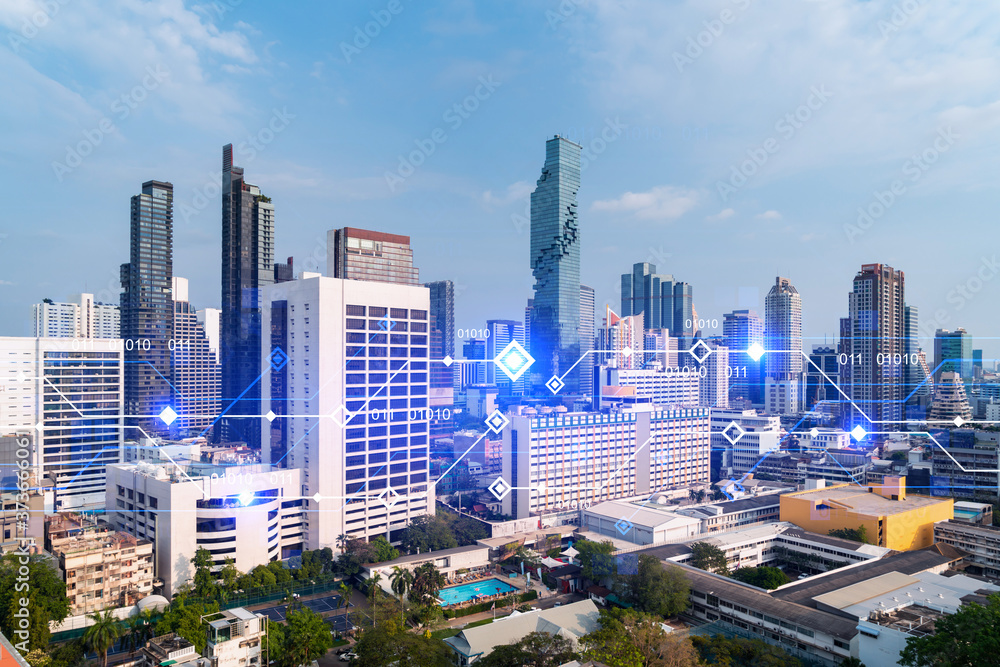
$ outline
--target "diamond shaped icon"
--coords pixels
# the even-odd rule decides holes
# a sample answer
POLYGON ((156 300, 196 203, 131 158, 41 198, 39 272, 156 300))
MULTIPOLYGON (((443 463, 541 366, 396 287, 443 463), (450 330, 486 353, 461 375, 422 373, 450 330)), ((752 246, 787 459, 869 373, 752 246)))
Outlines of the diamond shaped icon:
POLYGON ((376 497, 388 508, 393 507, 401 496, 393 488, 388 488, 376 497))
POLYGON ((535 488, 536 491, 540 493, 544 493, 545 492, 547 487, 546 486, 544 482, 539 482, 535 488))
POLYGON ((748 347, 747 353, 754 361, 758 361, 765 353, 765 350, 761 344, 755 342, 748 347))
POLYGON ((634 527, 631 521, 624 517, 622 517, 619 521, 614 524, 619 533, 624 536, 634 527))
POLYGON ((379 329, 383 331, 389 331, 394 327, 394 323, 390 320, 388 315, 379 320, 378 323, 379 329))
POLYGON ((626 356, 630 356, 633 354, 633 350, 628 346, 627 346, 622 350, 622 354, 626 356))
POLYGON ((312 498, 315 502, 319 503, 322 498, 322 496, 317 492, 312 498))
POLYGON ((449 354, 442 359, 442 363, 447 367, 450 367, 454 361, 454 360, 449 354))
POLYGON ((41 421, 35 425, 34 429, 40 433, 43 431, 44 427, 41 421))
POLYGON ((353 416, 353 414, 346 409, 342 404, 335 411, 330 414, 330 416, 339 426, 343 427, 350 421, 353 416))
POLYGON ((177 419, 178 415, 170 406, 165 407, 158 416, 165 424, 169 426, 177 419))
POLYGON ((485 424, 495 433, 499 434, 510 422, 506 416, 497 409, 496 408, 485 421, 485 424))
POLYGON ((504 477, 498 477, 488 488, 491 493, 499 500, 501 500, 507 496, 511 490, 511 485, 502 478, 504 477))
POLYGON ((852 429, 851 434, 855 439, 857 441, 861 441, 866 437, 867 433, 864 428, 861 427, 861 425, 857 425, 852 429))
POLYGON ((275 348, 268 357, 268 360, 271 366, 274 371, 279 371, 286 365, 288 358, 286 354, 279 348, 275 348))
POLYGON ((545 385, 553 394, 557 394, 565 385, 565 382, 560 378, 554 375, 545 385))
POLYGON ((274 411, 269 410, 265 417, 269 422, 273 422, 273 421, 276 417, 276 415, 272 412, 274 411))
POLYGON ((723 436, 732 444, 734 444, 743 437, 746 432, 739 424, 734 421, 731 421, 722 432, 723 436))
POLYGON ((814 427, 810 431, 810 433, 811 437, 815 438, 817 437, 819 433, 818 429, 814 427))
POLYGON ((965 423, 961 416, 957 416, 953 421, 956 427, 960 427, 965 423))
POLYGON ((517 340, 511 340, 505 348, 494 358, 494 362, 512 382, 517 381, 534 362, 533 358, 517 340))
POLYGON ((712 352, 712 350, 703 340, 699 339, 690 349, 689 351, 693 358, 700 363, 704 362, 712 352))

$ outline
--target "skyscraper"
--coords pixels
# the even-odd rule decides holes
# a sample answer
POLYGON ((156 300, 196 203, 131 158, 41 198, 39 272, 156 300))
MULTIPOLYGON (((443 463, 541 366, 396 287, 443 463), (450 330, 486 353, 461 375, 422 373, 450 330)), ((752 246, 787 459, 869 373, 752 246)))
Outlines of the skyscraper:
MULTIPOLYGON (((676 281, 672 274, 658 274, 656 265, 646 262, 633 264, 633 272, 621 275, 621 308, 623 317, 642 314, 644 329, 667 329, 673 337, 693 336, 695 329, 695 320, 693 308, 693 287, 688 283, 676 281)), ((687 350, 690 342, 681 346, 687 350)))
MULTIPOLYGON (((157 416, 172 403, 172 390, 167 378, 171 377, 171 352, 168 347, 173 332, 172 259, 173 185, 153 180, 143 183, 141 194, 131 197, 130 262, 121 266, 121 335, 125 342, 125 374, 124 379, 126 424, 142 429, 147 435, 167 435, 169 424, 157 416)), ((133 431, 127 436, 137 437, 143 434, 133 431)))
POLYGON ((222 307, 221 326, 223 418, 220 436, 226 441, 244 441, 254 448, 261 447, 261 340, 262 332, 261 309, 261 288, 274 282, 274 208, 269 197, 263 195, 258 187, 245 182, 243 168, 232 165, 232 144, 227 144, 223 149, 222 238, 222 307))
POLYGON ((749 401, 757 406, 763 404, 763 368, 765 362, 763 358, 754 359, 746 352, 753 344, 764 345, 764 321, 752 310, 744 309, 725 314, 723 320, 723 334, 726 346, 730 349, 730 360, 733 370, 729 392, 730 400, 735 404, 740 400, 749 401))
POLYGON ((902 364, 890 363, 895 355, 902 355, 905 349, 904 272, 883 264, 865 264, 855 276, 849 302, 851 331, 850 344, 850 395, 857 408, 845 409, 848 431, 855 425, 861 425, 867 432, 890 430, 886 422, 901 420, 901 402, 904 397, 902 364))
MULTIPOLYGON (((595 291, 592 287, 580 285, 580 314, 579 325, 580 353, 581 357, 585 354, 595 349, 595 316, 596 300, 595 291)), ((600 359, 596 358, 594 354, 590 354, 580 362, 578 376, 581 390, 584 394, 592 383, 593 368, 600 365, 600 359)))
MULTIPOLYGON (((531 370, 531 383, 536 394, 549 395, 544 383, 554 376, 562 377, 580 359, 580 233, 577 210, 577 194, 580 184, 581 146, 557 135, 546 142, 546 159, 535 189, 531 196, 531 240, 530 257, 532 272, 535 279, 531 327, 531 353, 535 360, 531 370)), ((566 394, 576 394, 579 389, 577 378, 567 374, 564 378, 566 394)))
POLYGON ((767 412, 773 414, 794 414, 799 410, 801 377, 803 364, 802 351, 802 308, 801 297, 788 278, 777 277, 765 300, 765 359, 765 404, 767 412))
POLYGON ((919 312, 916 306, 904 305, 904 325, 905 337, 903 363, 904 391, 906 419, 922 419, 925 415, 932 388, 932 380, 925 381, 926 377, 922 364, 918 362, 922 351, 920 346, 919 319, 919 312))
POLYGON ((413 264, 413 254, 409 243, 411 237, 355 228, 346 227, 327 231, 327 252, 328 274, 336 278, 413 285, 419 285, 419 271, 413 264))
POLYGON ((607 306, 604 321, 604 326, 601 330, 598 340, 598 364, 620 369, 638 369, 643 367, 645 357, 643 349, 644 341, 643 331, 641 318, 637 315, 625 317, 620 317, 607 306))
POLYGON ((174 309, 172 341, 172 384, 176 392, 174 408, 179 416, 171 426, 171 432, 179 436, 196 435, 211 425, 220 411, 221 370, 214 350, 203 326, 198 320, 198 314, 188 300, 188 280, 174 276, 172 292, 174 309))
POLYGON ((455 294, 454 283, 449 280, 427 283, 423 285, 430 290, 430 379, 432 389, 450 389, 453 385, 453 367, 440 362, 445 356, 455 359, 455 294))
POLYGON ((973 363, 972 338, 965 329, 959 328, 954 331, 940 329, 936 331, 934 342, 934 360, 935 366, 934 375, 935 381, 940 380, 942 373, 949 372, 954 372, 959 374, 963 382, 967 384, 972 381, 974 364, 973 363))
POLYGON ((839 403, 842 398, 838 390, 839 367, 837 351, 832 347, 824 345, 813 345, 809 359, 810 363, 805 365, 805 393, 803 404, 804 410, 813 411, 831 417, 839 414, 839 403))

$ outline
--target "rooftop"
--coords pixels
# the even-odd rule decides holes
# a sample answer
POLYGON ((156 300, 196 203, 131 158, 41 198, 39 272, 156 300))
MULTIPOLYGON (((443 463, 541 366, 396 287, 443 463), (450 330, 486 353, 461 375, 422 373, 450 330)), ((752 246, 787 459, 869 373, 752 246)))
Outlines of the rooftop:
POLYGON ((619 501, 607 501, 591 507, 583 511, 590 514, 596 515, 616 521, 624 517, 633 524, 654 529, 675 525, 694 525, 699 523, 698 519, 680 515, 659 506, 619 501))
MULTIPOLYGON (((472 545, 422 553, 402 556, 391 561, 378 563, 368 563, 363 566, 368 569, 376 568, 380 569, 391 568, 395 566, 411 564, 418 564, 426 561, 430 561, 447 556, 475 552, 479 551, 488 552, 490 546, 478 545, 472 545)), ((508 542, 516 540, 508 539, 508 542)))
POLYGON ((951 499, 907 494, 904 500, 891 500, 871 491, 866 487, 845 484, 824 488, 787 494, 782 498, 792 498, 820 503, 871 516, 887 516, 931 506, 950 501, 951 499))
POLYGON ((866 620, 880 626, 900 631, 915 636, 922 636, 934 634, 936 622, 947 614, 935 609, 916 604, 890 612, 880 611, 873 611, 866 620))

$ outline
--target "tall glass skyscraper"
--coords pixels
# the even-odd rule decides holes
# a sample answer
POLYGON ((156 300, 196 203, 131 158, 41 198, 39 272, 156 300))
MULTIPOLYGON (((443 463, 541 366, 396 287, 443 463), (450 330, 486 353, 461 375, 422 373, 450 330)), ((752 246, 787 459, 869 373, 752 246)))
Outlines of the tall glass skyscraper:
POLYGON ((455 287, 451 280, 429 282, 424 285, 430 290, 430 380, 432 388, 449 389, 453 387, 454 366, 442 364, 440 360, 448 356, 454 359, 456 355, 455 344, 455 287))
POLYGON ((970 383, 973 378, 973 361, 972 338, 965 329, 959 328, 954 331, 940 329, 935 332, 934 346, 935 380, 939 380, 944 372, 958 372, 964 382, 970 383))
POLYGON ((769 351, 765 356, 766 379, 765 402, 767 412, 771 414, 792 414, 798 411, 801 398, 799 392, 803 365, 802 350, 802 304, 800 295, 789 279, 778 276, 765 299, 765 349, 769 351))
MULTIPOLYGON (((531 381, 534 392, 539 395, 551 395, 544 385, 553 376, 561 376, 580 359, 580 234, 577 207, 577 194, 580 184, 581 146, 557 135, 546 142, 546 159, 536 188, 531 197, 531 242, 530 257, 532 272, 535 279, 531 327, 531 353, 535 360, 531 370, 531 381)), ((572 374, 563 378, 566 395, 579 393, 577 377, 572 374)))
POLYGON ((764 321, 752 310, 744 309, 725 314, 723 321, 723 334, 726 345, 730 351, 730 362, 734 369, 729 394, 731 402, 741 399, 747 400, 754 404, 763 404, 763 374, 764 358, 754 360, 747 352, 751 345, 756 344, 764 345, 764 321))
POLYGON ((646 262, 634 264, 631 273, 621 274, 621 307, 624 317, 642 314, 645 330, 659 329, 667 329, 672 337, 694 336, 693 289, 690 284, 678 281, 670 274, 658 274, 656 265, 646 262))
MULTIPOLYGON (((173 184, 153 180, 143 183, 141 194, 131 197, 130 262, 121 266, 120 276, 123 290, 120 301, 121 316, 120 327, 125 349, 124 382, 124 407, 128 425, 139 427, 149 435, 167 435, 169 425, 157 416, 172 403, 173 392, 167 378, 171 377, 171 352, 168 348, 173 333, 172 262, 172 220, 173 184)), ((133 430, 127 437, 138 437, 143 434, 133 430)))
POLYGON ((245 182, 243 168, 233 165, 232 144, 223 147, 222 236, 222 306, 221 327, 222 409, 225 414, 221 423, 221 438, 227 441, 244 441, 252 447, 259 448, 261 443, 261 288, 274 282, 274 208, 269 197, 264 196, 258 187, 245 182))

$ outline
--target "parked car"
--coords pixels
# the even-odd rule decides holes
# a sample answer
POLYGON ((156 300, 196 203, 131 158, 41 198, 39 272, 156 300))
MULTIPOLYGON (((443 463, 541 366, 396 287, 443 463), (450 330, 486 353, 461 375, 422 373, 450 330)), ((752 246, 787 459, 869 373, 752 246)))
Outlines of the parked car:
POLYGON ((357 654, 352 651, 345 653, 340 656, 340 661, 347 662, 357 659, 357 654))

